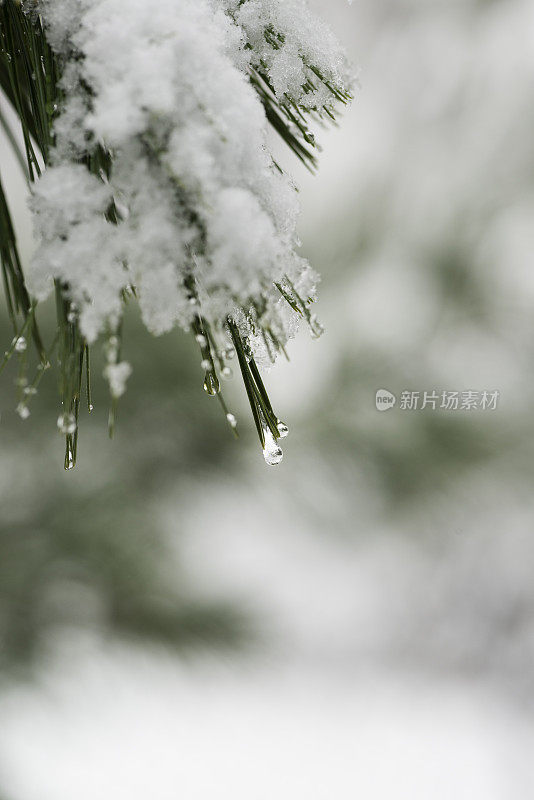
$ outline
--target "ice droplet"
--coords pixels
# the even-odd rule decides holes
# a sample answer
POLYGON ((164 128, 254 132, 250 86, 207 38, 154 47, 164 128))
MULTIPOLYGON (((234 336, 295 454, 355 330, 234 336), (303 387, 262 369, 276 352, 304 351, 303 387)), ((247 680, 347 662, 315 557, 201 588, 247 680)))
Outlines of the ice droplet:
POLYGON ((277 465, 283 460, 283 452, 276 440, 271 430, 264 419, 262 425, 264 435, 265 443, 263 451, 264 458, 267 464, 272 466, 277 465))
POLYGON ((264 458, 267 464, 272 466, 277 465, 282 462, 283 456, 283 452, 281 448, 277 445, 273 437, 274 446, 266 446, 263 451, 264 458))
POLYGON ((202 334, 197 334, 195 337, 196 341, 202 348, 206 347, 207 343, 207 337, 202 334))
POLYGON ((24 336, 20 336, 13 340, 13 342, 15 351, 20 353, 25 351, 27 348, 27 344, 26 340, 24 336))
POLYGON ((237 421, 235 417, 232 413, 226 413, 226 418, 229 424, 232 428, 236 428, 237 426, 237 421))
POLYGON ((289 429, 285 423, 279 420, 278 419, 277 425, 279 433, 280 438, 285 438, 287 437, 289 433, 289 429))
POLYGON ((57 424, 58 430, 63 434, 73 434, 76 430, 76 421, 74 415, 71 413, 67 413, 65 412, 58 417, 57 424))
POLYGON ((204 389, 208 395, 213 396, 219 393, 220 389, 219 383, 216 377, 213 372, 207 372, 204 384, 204 389))
POLYGON ((227 380, 231 379, 233 375, 232 369, 226 366, 222 369, 221 373, 222 377, 227 380))
POLYGON ((311 333, 312 338, 316 339, 320 338, 323 334, 325 330, 323 326, 319 321, 316 315, 311 315, 309 322, 311 333))
POLYGON ((208 371, 210 370, 212 365, 210 360, 208 359, 203 359, 201 363, 201 365, 202 369, 208 371))
POLYGON ((28 407, 22 402, 18 404, 16 408, 16 412, 22 420, 26 420, 30 415, 30 411, 28 407))

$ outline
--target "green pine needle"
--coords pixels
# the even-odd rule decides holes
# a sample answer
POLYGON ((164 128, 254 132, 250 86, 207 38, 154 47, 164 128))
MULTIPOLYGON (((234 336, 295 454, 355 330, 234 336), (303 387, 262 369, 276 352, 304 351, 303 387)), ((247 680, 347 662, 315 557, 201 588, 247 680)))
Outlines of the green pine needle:
MULTIPOLYGON (((46 32, 38 14, 25 14, 16 0, 0 0, 0 90, 14 110, 21 126, 23 148, 0 110, 0 122, 26 178, 31 184, 49 163, 54 143, 53 125, 62 101, 60 88, 61 64, 47 41, 46 32)), ((88 410, 92 410, 89 348, 80 331, 76 315, 69 301, 69 286, 55 281, 57 333, 47 354, 35 319, 36 303, 32 302, 27 290, 7 200, 0 178, 0 261, 7 308, 15 337, 0 366, 0 373, 15 352, 17 339, 31 335, 40 362, 36 378, 30 385, 27 400, 32 396, 50 363, 52 353, 57 347, 60 369, 60 392, 62 412, 75 420, 75 429, 66 433, 65 469, 70 469, 76 464, 79 414, 83 378, 85 377, 88 410)), ((321 122, 325 116, 334 120, 334 102, 345 105, 351 97, 350 93, 334 85, 313 65, 303 62, 308 74, 303 90, 308 93, 316 89, 309 73, 327 87, 333 102, 320 108, 303 108, 287 97, 282 100, 277 98, 265 67, 260 64, 250 70, 250 80, 263 105, 268 122, 298 159, 312 172, 316 170, 318 146, 308 124, 310 119, 321 122)), ((265 448, 265 425, 277 440, 280 436, 279 424, 257 367, 234 321, 229 318, 226 324, 235 349, 261 446, 265 448)), ((217 397, 233 433, 237 436, 235 419, 226 406, 220 390, 218 374, 227 370, 214 331, 198 314, 192 325, 205 368, 205 389, 217 397)), ((253 328, 262 338, 273 361, 277 352, 286 353, 275 332, 261 324, 261 310, 251 303, 250 308, 241 308, 253 328)), ((113 166, 112 155, 101 145, 96 145, 82 161, 93 175, 109 178, 113 166)), ((286 278, 283 284, 276 284, 281 295, 292 309, 307 320, 313 329, 314 320, 308 309, 308 302, 301 299, 290 281, 286 278)), ((280 49, 285 37, 269 27, 265 32, 265 39, 273 49, 280 49)), ((112 437, 115 425, 117 398, 112 398, 109 419, 109 432, 112 437)), ((109 221, 119 223, 119 213, 112 202, 106 215, 109 221)), ((192 280, 190 289, 193 302, 195 297, 194 284, 192 280)), ((148 149, 152 146, 150 142, 143 142, 148 149)), ((135 297, 135 287, 131 287, 131 294, 135 297)))

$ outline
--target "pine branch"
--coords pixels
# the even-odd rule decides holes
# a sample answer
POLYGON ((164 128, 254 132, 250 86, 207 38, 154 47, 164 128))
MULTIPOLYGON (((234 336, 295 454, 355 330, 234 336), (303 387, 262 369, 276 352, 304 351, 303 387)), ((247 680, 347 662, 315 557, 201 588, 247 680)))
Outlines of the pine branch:
MULTIPOLYGON (((39 15, 26 15, 18 3, 8 0, 0 6, 0 87, 16 112, 21 125, 27 163, 27 175, 31 182, 41 175, 43 165, 48 165, 53 139, 52 125, 59 103, 58 81, 60 70, 56 57, 49 45, 39 15)), ((66 428, 65 469, 71 469, 76 462, 78 419, 81 379, 86 343, 80 335, 75 321, 69 319, 69 301, 65 298, 66 288, 56 282, 56 305, 60 349, 62 420, 66 428), (71 418, 75 419, 75 431, 71 430, 71 418)), ((4 192, 0 182, 0 213, 1 253, 6 299, 10 316, 16 328, 15 314, 21 311, 31 322, 30 327, 43 369, 49 362, 34 317, 35 305, 30 302, 16 245, 15 236, 4 192)), ((19 405, 19 412, 23 417, 28 415, 26 398, 19 405)))
POLYGON ((47 358, 34 314, 34 308, 31 303, 25 284, 15 233, 6 197, 0 175, 0 258, 4 288, 8 312, 15 335, 19 327, 16 315, 22 315, 25 325, 28 325, 28 331, 32 337, 41 363, 47 363, 47 358))
MULTIPOLYGON (((212 319, 200 310, 207 294, 198 288, 195 275, 196 258, 206 258, 208 227, 205 210, 194 189, 185 188, 164 157, 168 136, 164 121, 156 120, 135 136, 150 167, 172 194, 174 215, 194 232, 185 251, 185 265, 182 269, 183 291, 196 308, 188 320, 201 353, 206 393, 218 398, 231 430, 236 434, 236 422, 221 396, 219 377, 232 373, 226 361, 235 351, 266 462, 279 463, 283 454, 276 441, 287 434, 287 428, 275 415, 251 350, 251 341, 262 342, 266 353, 273 362, 278 353, 284 353, 290 325, 276 309, 283 304, 308 322, 313 335, 320 335, 322 328, 309 310, 313 290, 305 280, 285 278, 273 284, 258 267, 259 285, 238 297, 229 289, 226 296, 228 304, 221 319, 212 319), (226 319, 227 310, 235 300, 235 311, 226 319), (309 287, 299 293, 295 285, 309 287)), ((24 153, 17 146, 17 140, 1 111, 0 121, 30 184, 49 166, 55 145, 54 122, 62 112, 64 99, 60 91, 61 61, 48 44, 46 29, 33 3, 31 13, 25 13, 17 0, 0 0, 0 89, 13 108, 21 124, 24 153)), ((310 124, 335 119, 336 108, 347 103, 352 94, 335 77, 336 69, 326 75, 303 56, 298 56, 305 79, 300 95, 274 91, 267 62, 248 44, 251 51, 250 82, 262 102, 267 121, 294 154, 312 173, 316 168, 318 147, 310 124)), ((58 345, 62 411, 57 425, 66 437, 65 469, 76 463, 79 412, 84 374, 87 382, 88 406, 91 411, 89 348, 80 328, 80 309, 70 301, 85 302, 85 297, 74 293, 73 279, 64 280, 65 271, 58 271, 55 283, 57 331, 53 346, 58 345)), ((8 311, 15 332, 31 332, 43 367, 49 363, 35 321, 35 306, 27 291, 5 194, 0 181, 0 255, 8 311)), ((96 182, 111 187, 108 209, 97 211, 112 227, 121 225, 126 217, 112 189, 114 157, 101 137, 97 138, 89 130, 85 154, 67 163, 85 166, 96 182)), ((108 376, 112 397, 109 424, 110 436, 114 430, 116 405, 122 389, 112 388, 112 378, 129 366, 120 362, 120 319, 107 325, 108 376)), ((265 44, 271 55, 285 46, 285 34, 269 24, 264 31, 265 44)), ((80 98, 91 112, 94 90, 82 68, 79 72, 80 98)), ((83 64, 88 53, 79 53, 71 43, 72 51, 61 59, 70 59, 69 66, 83 64)), ((125 282, 120 290, 124 303, 128 296, 137 296, 136 287, 125 282)), ((8 356, 18 351, 15 338, 8 356)), ((27 414, 27 399, 19 406, 27 414)), ((43 369, 31 388, 42 378, 43 369)), ((125 275, 129 264, 121 265, 125 275)))

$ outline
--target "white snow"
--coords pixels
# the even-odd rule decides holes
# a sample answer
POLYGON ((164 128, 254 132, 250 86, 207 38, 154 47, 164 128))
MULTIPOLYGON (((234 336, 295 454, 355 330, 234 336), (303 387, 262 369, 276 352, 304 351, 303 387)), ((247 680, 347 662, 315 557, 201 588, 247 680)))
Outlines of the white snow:
MULTIPOLYGON (((264 63, 277 96, 310 108, 333 107, 334 95, 318 78, 311 65, 336 87, 347 89, 349 80, 345 58, 333 36, 301 0, 249 0, 240 4, 231 0, 160 0, 156 5, 142 0, 41 0, 39 5, 50 41, 65 65, 62 82, 65 98, 55 125, 56 142, 51 165, 35 188, 32 203, 38 247, 28 277, 30 291, 41 300, 52 290, 52 279, 60 279, 79 312, 81 331, 90 343, 103 331, 116 328, 121 312, 121 292, 135 285, 145 326, 156 336, 178 325, 187 330, 197 312, 219 329, 232 312, 246 335, 249 310, 262 307, 261 324, 268 324, 283 344, 296 331, 296 314, 272 286, 286 274, 313 297, 315 276, 296 252, 297 196, 291 179, 276 169, 267 145, 267 123, 263 106, 247 75, 250 69, 264 63), (110 177, 91 175, 78 161, 100 145, 113 155, 110 177), (192 289, 200 299, 200 308, 189 303, 192 289), (312 78, 317 89, 302 86, 312 78)), ((257 342, 259 359, 266 354, 260 338, 257 342)))

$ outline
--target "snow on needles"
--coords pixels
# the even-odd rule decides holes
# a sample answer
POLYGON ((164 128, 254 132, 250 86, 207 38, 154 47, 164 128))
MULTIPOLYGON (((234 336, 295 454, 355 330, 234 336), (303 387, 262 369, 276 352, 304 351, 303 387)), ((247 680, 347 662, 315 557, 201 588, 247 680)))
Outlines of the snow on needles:
POLYGON ((51 164, 36 184, 31 202, 39 246, 28 276, 29 289, 39 301, 50 294, 55 279, 63 284, 89 344, 102 332, 112 334, 120 322, 123 292, 135 286, 144 323, 153 334, 162 334, 177 325, 189 329, 196 313, 221 330, 229 314, 255 346, 260 360, 265 356, 258 336, 252 337, 251 315, 283 344, 296 330, 297 315, 274 285, 288 280, 304 298, 314 297, 316 276, 297 252, 295 229, 298 207, 295 186, 274 164, 266 143, 267 122, 264 106, 250 79, 250 71, 261 67, 267 74, 276 102, 290 101, 302 108, 330 108, 335 98, 328 84, 348 89, 350 82, 344 55, 328 29, 312 16, 303 0, 147 0, 41 0, 36 4, 62 68, 61 89, 64 98, 54 125, 55 145, 51 164), (100 152, 111 155, 111 169, 87 169, 100 152))

